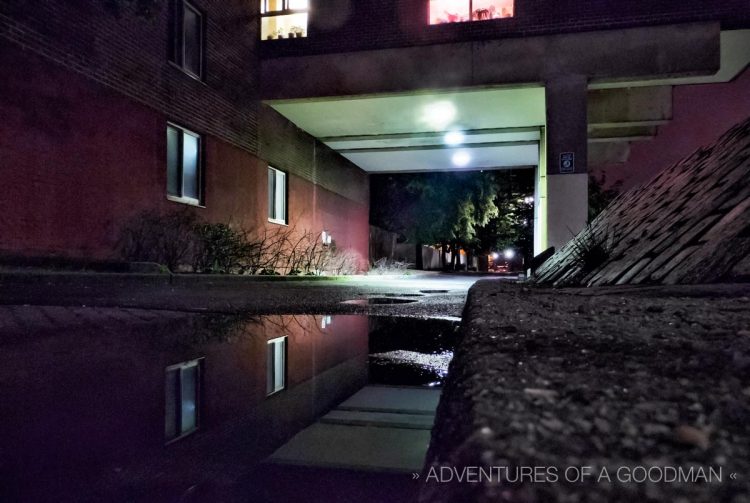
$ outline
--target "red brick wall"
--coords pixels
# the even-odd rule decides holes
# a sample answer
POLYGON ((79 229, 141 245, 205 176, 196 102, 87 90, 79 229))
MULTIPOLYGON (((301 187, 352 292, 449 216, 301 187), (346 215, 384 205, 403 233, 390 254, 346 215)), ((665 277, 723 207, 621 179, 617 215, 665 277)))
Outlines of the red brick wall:
POLYGON ((365 316, 335 316, 325 331, 320 330, 320 316, 271 316, 221 331, 219 325, 189 315, 169 314, 150 321, 150 315, 140 311, 74 310, 28 307, 0 311, 0 323, 9 337, 34 339, 34 345, 13 344, 3 347, 6 364, 0 370, 6 406, 0 415, 9 434, 2 445, 14 457, 0 466, 2 501, 46 501, 55 493, 70 501, 82 494, 94 501, 127 501, 137 494, 140 501, 172 501, 197 481, 240 478, 248 466, 257 463, 324 412, 367 384, 368 322, 365 316), (201 427, 197 433, 165 447, 165 367, 203 357, 201 427), (287 335, 287 389, 270 398, 266 396, 267 339, 287 335))
POLYGON ((673 98, 673 119, 667 124, 659 127, 657 136, 651 140, 632 143, 628 161, 624 164, 614 164, 593 169, 594 174, 606 173, 607 182, 612 183, 622 179, 625 190, 648 181, 658 173, 693 153, 696 149, 716 142, 728 129, 750 117, 750 69, 747 69, 731 83, 681 86, 674 87, 673 98))
POLYGON ((750 11, 746 0, 727 0, 712 2, 701 0, 515 0, 515 18, 509 19, 428 26, 428 0, 312 0, 309 38, 262 41, 261 50, 264 57, 357 50, 450 42, 460 40, 478 40, 503 37, 514 37, 701 21, 721 21, 724 28, 729 29, 750 26, 750 11))
MULTIPOLYGON (((0 178, 4 195, 0 200, 0 252, 33 255, 55 255, 94 258, 113 258, 122 226, 136 214, 149 209, 164 211, 184 207, 166 200, 166 124, 169 119, 205 135, 206 209, 193 209, 207 220, 256 227, 267 224, 267 161, 201 127, 201 120, 180 120, 167 111, 156 110, 32 52, 7 45, 0 53, 0 65, 7 70, 0 79, 0 154, 0 178)), ((342 248, 352 248, 366 258, 368 247, 368 200, 356 195, 368 191, 367 175, 338 156, 328 158, 324 164, 356 187, 338 187, 327 188, 314 183, 314 178, 294 174, 324 171, 314 156, 316 141, 292 126, 272 140, 307 159, 311 166, 296 166, 280 155, 274 166, 289 171, 289 224, 317 232, 327 227, 342 248)))
POLYGON ((0 9, 0 36, 27 48, 73 71, 84 75, 157 110, 165 112, 174 120, 192 124, 196 128, 252 151, 257 150, 258 103, 253 99, 257 83, 257 39, 253 14, 257 8, 254 3, 243 0, 190 0, 204 12, 206 20, 205 78, 201 83, 167 61, 170 30, 168 0, 157 1, 161 7, 152 19, 136 16, 132 7, 124 8, 119 17, 104 9, 105 1, 23 0, 4 0, 0 9))

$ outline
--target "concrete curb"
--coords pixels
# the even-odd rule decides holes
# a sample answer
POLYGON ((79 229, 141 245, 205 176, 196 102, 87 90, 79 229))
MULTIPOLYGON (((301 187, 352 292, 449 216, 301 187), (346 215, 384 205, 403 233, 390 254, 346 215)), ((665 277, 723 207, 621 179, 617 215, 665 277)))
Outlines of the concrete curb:
POLYGON ((94 285, 116 285, 121 287, 129 284, 163 286, 188 286, 197 285, 216 286, 237 284, 271 282, 345 282, 350 281, 358 276, 253 276, 231 275, 217 275, 154 273, 109 273, 95 272, 41 271, 20 272, 13 271, 11 272, 0 272, 0 286, 39 284, 59 285, 88 283, 94 285))

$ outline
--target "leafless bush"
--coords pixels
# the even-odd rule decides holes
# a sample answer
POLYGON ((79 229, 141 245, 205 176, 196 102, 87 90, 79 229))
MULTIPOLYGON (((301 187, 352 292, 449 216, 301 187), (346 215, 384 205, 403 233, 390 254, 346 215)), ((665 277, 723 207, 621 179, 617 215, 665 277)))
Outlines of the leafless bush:
POLYGON ((298 231, 294 226, 260 231, 257 239, 259 245, 259 266, 258 270, 265 274, 304 275, 343 275, 354 274, 358 272, 361 259, 358 254, 350 250, 338 251, 335 245, 324 245, 321 238, 321 234, 306 230, 298 231))
POLYGON ((181 268, 206 273, 266 275, 343 275, 358 273, 362 257, 350 250, 337 251, 335 244, 324 245, 320 234, 307 230, 299 231, 293 227, 266 227, 249 231, 226 224, 200 222, 191 212, 178 212, 167 214, 149 212, 141 215, 123 229, 121 241, 121 250, 124 258, 131 261, 145 261, 161 263, 174 272, 181 268))
POLYGON ((127 260, 137 262, 155 262, 166 266, 172 271, 176 271, 180 266, 191 262, 198 243, 198 237, 196 233, 197 217, 189 211, 183 211, 164 214, 150 211, 142 213, 126 224, 121 234, 119 245, 123 257, 127 260))
POLYGON ((248 232, 240 228, 234 228, 227 224, 202 223, 195 226, 198 239, 194 254, 193 267, 194 272, 200 272, 220 274, 243 274, 249 269, 248 258, 253 256, 258 245, 250 240, 248 232))
POLYGON ((326 263, 323 270, 330 275, 352 275, 359 272, 359 266, 361 262, 361 256, 353 250, 349 249, 341 251, 332 248, 327 252, 326 263))
POLYGON ((586 228, 573 238, 570 244, 571 248, 571 252, 577 271, 566 283, 572 285, 581 283, 589 274, 597 270, 611 258, 617 239, 614 235, 610 233, 609 228, 605 227, 597 231, 590 223, 586 228))
POLYGON ((410 263, 403 261, 391 260, 385 257, 376 260, 372 265, 370 273, 375 275, 398 274, 405 274, 407 269, 412 265, 410 263))

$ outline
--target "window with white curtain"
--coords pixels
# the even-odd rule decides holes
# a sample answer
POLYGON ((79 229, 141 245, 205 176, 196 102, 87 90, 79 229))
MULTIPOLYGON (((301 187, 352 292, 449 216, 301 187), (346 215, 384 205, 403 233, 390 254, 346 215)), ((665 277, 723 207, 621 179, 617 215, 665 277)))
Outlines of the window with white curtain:
POLYGON ((281 337, 268 341, 267 362, 267 395, 271 395, 285 389, 286 371, 286 337, 281 337))
POLYGON ((167 127, 167 194, 169 199, 195 205, 201 204, 202 185, 202 173, 201 136, 193 132, 170 123, 167 127))
POLYGON ((268 171, 268 218, 270 222, 281 224, 287 224, 287 180, 286 173, 269 166, 268 171))

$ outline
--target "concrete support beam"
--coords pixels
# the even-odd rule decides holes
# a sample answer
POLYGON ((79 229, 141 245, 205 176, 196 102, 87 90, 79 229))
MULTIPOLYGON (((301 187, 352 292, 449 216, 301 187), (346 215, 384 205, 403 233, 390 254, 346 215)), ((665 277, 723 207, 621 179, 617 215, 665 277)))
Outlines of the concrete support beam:
POLYGON ((589 124, 589 141, 604 139, 611 141, 627 141, 634 138, 636 139, 649 138, 656 136, 657 132, 657 126, 651 126, 628 127, 610 128, 596 128, 589 124))
POLYGON ((547 153, 547 244, 559 249, 586 225, 588 214, 588 177, 587 78, 583 75, 562 75, 549 80, 546 85, 547 137, 546 141, 547 153))
POLYGON ((599 90, 588 91, 588 122, 593 127, 602 127, 606 125, 641 123, 648 121, 669 121, 672 117, 672 86, 660 86, 656 87, 646 87, 599 90))
POLYGON ((538 255, 545 251, 548 247, 547 189, 546 128, 542 128, 539 147, 540 148, 539 163, 536 170, 535 189, 534 224, 534 256, 538 255))
POLYGON ((588 174, 574 174, 572 175, 551 175, 547 177, 548 235, 548 246, 553 246, 558 250, 567 243, 580 231, 586 226, 588 215, 588 174))
POLYGON ((589 166, 593 167, 611 164, 622 164, 628 161, 631 147, 629 142, 609 142, 607 143, 589 143, 588 162, 589 166))
POLYGON ((483 86, 542 83, 561 73, 580 74, 599 81, 620 82, 694 76, 713 75, 720 69, 720 23, 711 22, 636 28, 446 44, 417 46, 356 52, 269 58, 262 61, 261 78, 261 97, 266 100, 298 99, 483 86))

